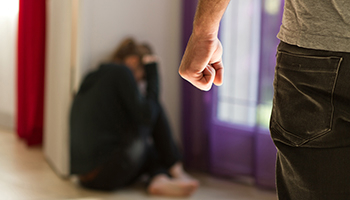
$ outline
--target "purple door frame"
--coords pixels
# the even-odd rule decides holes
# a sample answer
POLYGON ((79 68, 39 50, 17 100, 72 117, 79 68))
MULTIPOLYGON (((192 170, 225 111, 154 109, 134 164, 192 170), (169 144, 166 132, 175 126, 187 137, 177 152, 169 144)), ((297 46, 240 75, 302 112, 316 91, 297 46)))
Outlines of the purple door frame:
MULTIPOLYGON (((203 171, 209 171, 209 152, 208 141, 210 126, 210 118, 211 114, 210 112, 211 104, 210 100, 212 96, 212 92, 203 92, 194 87, 186 81, 182 79, 181 83, 182 95, 182 139, 184 150, 184 163, 186 167, 196 169, 203 171)), ((183 12, 182 25, 182 52, 183 54, 189 38, 192 32, 192 24, 197 4, 197 0, 183 0, 182 3, 183 12)))
MULTIPOLYGON (((239 126, 221 122, 216 119, 217 89, 214 85, 210 92, 203 92, 197 89, 186 81, 181 80, 182 98, 182 138, 184 150, 184 163, 186 167, 203 171, 208 172, 215 175, 232 177, 244 175, 254 177, 255 183, 259 186, 269 188, 274 188, 275 184, 274 171, 276 150, 270 137, 268 130, 257 127, 250 128, 243 126, 239 126)), ((261 50, 260 70, 266 70, 268 74, 274 66, 274 56, 271 60, 271 52, 274 55, 278 41, 275 36, 279 26, 276 26, 276 16, 271 16, 263 11, 262 16, 261 37, 265 39, 264 37, 271 39, 271 35, 273 35, 272 47, 266 53, 265 48, 261 50)), ((183 11, 182 28, 182 50, 184 51, 192 31, 192 23, 197 4, 197 0, 182 0, 183 11)), ((265 84, 260 76, 260 87, 265 84)), ((259 98, 259 102, 264 100, 259 98)), ((267 44, 262 43, 262 46, 267 44)))

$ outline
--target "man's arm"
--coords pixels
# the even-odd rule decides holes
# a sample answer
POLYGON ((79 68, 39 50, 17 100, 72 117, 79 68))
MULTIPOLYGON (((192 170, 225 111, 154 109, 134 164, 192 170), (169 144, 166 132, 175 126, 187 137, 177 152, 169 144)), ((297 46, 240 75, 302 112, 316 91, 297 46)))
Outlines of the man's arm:
POLYGON ((206 91, 210 90, 212 84, 221 85, 223 80, 223 72, 224 70, 222 62, 222 47, 220 42, 217 37, 220 23, 222 17, 230 1, 231 0, 199 0, 194 20, 192 33, 188 43, 179 68, 179 74, 188 81, 198 88, 206 91))

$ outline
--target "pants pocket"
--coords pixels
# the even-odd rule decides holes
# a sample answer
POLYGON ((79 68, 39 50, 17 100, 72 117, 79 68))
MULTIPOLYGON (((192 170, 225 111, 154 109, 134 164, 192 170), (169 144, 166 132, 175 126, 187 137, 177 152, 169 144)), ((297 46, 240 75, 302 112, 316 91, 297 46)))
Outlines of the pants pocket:
POLYGON ((300 146, 331 131, 334 108, 333 103, 333 95, 339 68, 342 58, 331 56, 322 56, 300 55, 283 51, 277 51, 277 63, 275 71, 273 108, 271 118, 270 130, 273 139, 294 146, 300 146))

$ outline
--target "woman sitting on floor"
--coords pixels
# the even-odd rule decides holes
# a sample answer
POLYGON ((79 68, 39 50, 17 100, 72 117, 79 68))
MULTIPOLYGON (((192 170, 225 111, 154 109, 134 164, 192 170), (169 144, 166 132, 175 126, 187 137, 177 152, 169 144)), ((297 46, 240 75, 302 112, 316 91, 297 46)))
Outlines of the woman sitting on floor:
POLYGON ((198 181, 187 175, 182 166, 180 153, 173 139, 171 130, 163 108, 159 101, 159 82, 157 66, 157 60, 148 45, 140 45, 130 38, 123 41, 117 49, 113 57, 113 62, 101 65, 96 71, 92 72, 85 77, 72 105, 70 119, 70 141, 71 163, 71 173, 79 176, 80 183, 83 187, 100 190, 115 190, 126 186, 134 182, 143 174, 148 174, 150 178, 147 189, 150 194, 172 196, 189 196, 198 188, 198 181), (143 95, 138 86, 143 82, 147 84, 143 95))

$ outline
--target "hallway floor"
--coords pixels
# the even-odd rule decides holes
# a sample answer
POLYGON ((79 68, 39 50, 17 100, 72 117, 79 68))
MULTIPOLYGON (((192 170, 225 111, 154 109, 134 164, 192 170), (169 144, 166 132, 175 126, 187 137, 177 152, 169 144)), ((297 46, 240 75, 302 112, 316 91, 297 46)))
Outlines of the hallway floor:
MULTIPOLYGON (((155 200, 172 200, 180 198, 169 198, 149 196, 145 191, 143 185, 137 184, 133 187, 111 193, 90 191, 81 188, 71 180, 63 179, 59 177, 54 173, 46 162, 41 148, 37 147, 33 148, 29 148, 11 132, 0 129, 0 199, 9 200, 105 200, 146 200, 150 199, 155 200)), ((221 199, 234 200, 277 200, 274 191, 258 189, 248 184, 237 183, 239 181, 232 181, 215 178, 205 174, 195 173, 191 174, 200 180, 201 185, 198 191, 191 197, 183 199, 196 200, 217 200, 221 199)))

